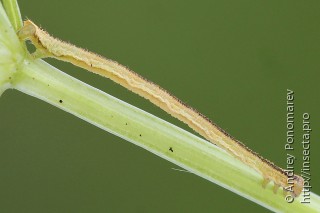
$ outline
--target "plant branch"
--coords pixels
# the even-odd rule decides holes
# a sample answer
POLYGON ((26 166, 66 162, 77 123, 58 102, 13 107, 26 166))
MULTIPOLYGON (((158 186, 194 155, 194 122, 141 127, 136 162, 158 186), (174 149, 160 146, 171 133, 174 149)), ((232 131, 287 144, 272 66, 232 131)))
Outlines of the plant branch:
POLYGON ((157 155, 197 175, 215 183, 267 208, 276 212, 317 212, 317 206, 320 202, 320 198, 316 195, 312 194, 312 204, 308 205, 304 205, 299 202, 299 198, 292 203, 287 203, 282 194, 282 188, 276 195, 273 191, 273 183, 269 184, 265 189, 262 186, 263 177, 251 168, 236 159, 218 147, 167 122, 148 113, 98 90, 62 72, 41 60, 26 59, 24 66, 16 76, 12 84, 13 88, 42 100, 74 115, 94 125, 120 137, 157 155))
POLYGON ((11 23, 15 30, 16 31, 18 31, 23 25, 20 10, 18 4, 16 0, 3 0, 3 5, 6 11, 7 15, 9 18, 11 23))

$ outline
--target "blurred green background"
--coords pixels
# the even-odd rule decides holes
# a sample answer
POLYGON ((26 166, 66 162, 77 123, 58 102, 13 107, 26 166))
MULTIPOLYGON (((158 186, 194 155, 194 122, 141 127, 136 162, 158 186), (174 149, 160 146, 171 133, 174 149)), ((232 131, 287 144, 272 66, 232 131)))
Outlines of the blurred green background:
MULTIPOLYGON (((252 1, 248 0, 236 1, 195 1, 169 0, 155 1, 141 0, 137 1, 119 0, 64 1, 20 0, 22 16, 29 18, 55 36, 118 61, 165 88, 190 105, 202 112, 252 149, 282 167, 286 167, 286 154, 284 147, 286 140, 286 93, 287 87, 295 91, 296 171, 301 169, 302 112, 310 112, 312 129, 311 142, 311 167, 313 191, 320 194, 319 150, 320 102, 318 93, 320 89, 319 79, 320 57, 319 1, 252 1)), ((45 103, 16 91, 5 91, 0 100, 0 204, 1 212, 199 212, 237 212, 241 210, 247 212, 270 212, 264 208, 214 184, 191 174, 172 170, 178 167, 148 152, 45 103)), ((185 125, 169 116, 145 100, 108 80, 65 63, 49 59, 51 64, 93 86, 188 130, 185 125)))

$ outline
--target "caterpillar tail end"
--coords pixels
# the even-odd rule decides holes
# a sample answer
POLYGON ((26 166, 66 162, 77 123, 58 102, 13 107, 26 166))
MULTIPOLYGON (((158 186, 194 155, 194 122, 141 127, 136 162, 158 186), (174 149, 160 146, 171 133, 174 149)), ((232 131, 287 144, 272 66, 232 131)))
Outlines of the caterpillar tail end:
POLYGON ((289 193, 294 197, 298 197, 301 193, 303 189, 304 185, 304 180, 301 176, 297 175, 294 175, 293 178, 293 185, 289 187, 287 184, 287 186, 281 185, 283 184, 276 183, 269 178, 264 177, 262 184, 262 187, 265 188, 270 182, 274 182, 274 186, 273 191, 275 194, 277 193, 279 188, 283 188, 283 195, 285 196, 289 193))
POLYGON ((285 197, 287 194, 291 194, 291 196, 296 197, 294 198, 299 197, 304 187, 304 180, 301 176, 297 175, 294 175, 293 177, 293 181, 292 185, 284 187, 283 188, 283 193, 285 197))
POLYGON ((298 197, 301 193, 303 189, 304 185, 304 180, 301 176, 297 175, 294 175, 293 179, 294 179, 293 193, 292 193, 294 197, 298 197))

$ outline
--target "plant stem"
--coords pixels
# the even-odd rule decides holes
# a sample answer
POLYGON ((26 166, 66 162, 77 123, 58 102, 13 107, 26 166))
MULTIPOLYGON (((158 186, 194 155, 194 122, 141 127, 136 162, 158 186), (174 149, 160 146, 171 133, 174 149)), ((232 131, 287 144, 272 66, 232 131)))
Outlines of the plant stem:
POLYGON ((18 4, 16 0, 3 0, 3 4, 6 11, 7 15, 10 20, 11 23, 15 30, 16 31, 18 31, 23 25, 20 10, 18 4))
POLYGON ((211 181, 253 201, 271 210, 279 212, 285 211, 290 212, 316 212, 319 208, 320 198, 316 195, 312 193, 312 204, 304 205, 299 202, 299 198, 290 204, 285 201, 281 190, 276 194, 273 193, 273 184, 270 184, 264 189, 261 184, 263 180, 262 176, 249 167, 228 154, 224 151, 208 142, 148 113, 98 90, 60 71, 41 60, 26 59, 23 67, 17 75, 12 83, 13 88, 30 95, 45 101, 89 122, 94 125, 135 144, 193 173, 211 181))
MULTIPOLYGON (((11 87, 11 81, 16 72, 18 71, 23 60, 27 52, 26 51, 25 44, 19 40, 15 33, 15 30, 11 24, 9 19, 0 2, 0 62, 0 96, 2 92, 11 87)), ((6 12, 9 14, 11 13, 12 16, 16 17, 16 12, 19 11, 19 7, 15 10, 9 10, 12 12, 6 12)), ((11 1, 6 1, 7 5, 13 5, 11 1)))

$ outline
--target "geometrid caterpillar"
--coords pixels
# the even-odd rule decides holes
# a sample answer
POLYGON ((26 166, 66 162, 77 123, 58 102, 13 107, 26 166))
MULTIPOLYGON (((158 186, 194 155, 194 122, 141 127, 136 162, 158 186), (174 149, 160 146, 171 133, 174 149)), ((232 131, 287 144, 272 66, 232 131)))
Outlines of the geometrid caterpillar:
MULTIPOLYGON (((275 186, 274 191, 275 193, 279 187, 285 188, 289 186, 287 182, 288 177, 284 170, 252 151, 243 144, 232 137, 214 123, 204 116, 175 97, 159 86, 147 80, 141 76, 116 62, 105 58, 54 38, 38 27, 31 21, 27 19, 19 33, 19 38, 30 40, 37 49, 33 55, 36 57, 50 57, 65 61, 110 79, 139 95, 147 99, 174 117, 182 121, 209 141, 214 144, 222 148, 241 161, 254 169, 264 177, 263 187, 272 180, 275 186)), ((293 176, 293 187, 291 194, 296 197, 299 196, 303 188, 303 178, 297 175, 293 176)))

